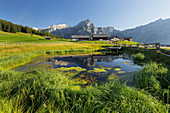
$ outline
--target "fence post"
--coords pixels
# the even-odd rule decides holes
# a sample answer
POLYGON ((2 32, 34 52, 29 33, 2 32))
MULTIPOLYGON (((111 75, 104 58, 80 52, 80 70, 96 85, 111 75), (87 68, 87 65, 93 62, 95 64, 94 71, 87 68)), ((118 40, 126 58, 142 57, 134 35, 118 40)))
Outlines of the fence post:
POLYGON ((124 47, 126 47, 126 43, 124 43, 124 47))
POLYGON ((145 51, 148 51, 148 45, 145 44, 144 47, 145 47, 145 51))
POLYGON ((22 46, 22 42, 20 42, 20 46, 22 46))
POLYGON ((130 49, 132 49, 132 44, 130 44, 130 49))
POLYGON ((44 45, 44 42, 42 42, 42 45, 44 45))
POLYGON ((51 42, 51 45, 53 45, 53 42, 51 42))
POLYGON ((160 43, 155 43, 156 48, 156 52, 160 51, 160 43))
POLYGON ((7 46, 7 42, 5 42, 5 48, 7 46))
POLYGON ((34 45, 33 41, 32 43, 32 47, 34 45))

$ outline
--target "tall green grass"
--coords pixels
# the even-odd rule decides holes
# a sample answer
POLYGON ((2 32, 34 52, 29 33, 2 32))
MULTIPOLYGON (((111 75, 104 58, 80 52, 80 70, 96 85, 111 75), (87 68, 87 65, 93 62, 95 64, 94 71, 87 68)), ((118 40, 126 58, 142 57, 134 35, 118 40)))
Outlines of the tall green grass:
POLYGON ((58 73, 50 72, 41 72, 37 70, 25 73, 21 73, 9 71, 3 72, 5 71, 0 71, 0 112, 4 113, 9 112, 37 112, 41 113, 46 112, 95 112, 103 113, 108 112, 161 112, 168 112, 168 108, 152 96, 142 91, 136 90, 135 88, 131 88, 121 84, 118 82, 112 82, 104 84, 92 86, 86 89, 76 90, 72 90, 71 86, 72 82, 66 77, 58 73))
POLYGON ((101 45, 96 45, 90 44, 92 45, 82 44, 60 44, 56 45, 49 45, 45 46, 39 45, 29 46, 31 45, 17 46, 6 47, 0 48, 1 57, 0 60, 0 68, 8 70, 6 69, 8 69, 24 64, 30 61, 31 58, 41 55, 52 54, 61 54, 65 53, 80 52, 91 52, 96 51, 102 48, 101 45))
POLYGON ((145 58, 145 59, 140 62, 144 62, 147 63, 151 62, 155 62, 159 64, 160 63, 166 66, 168 70, 166 78, 169 84, 170 82, 170 58, 167 56, 154 52, 151 51, 147 52, 136 50, 131 51, 127 50, 125 50, 123 51, 129 54, 133 54, 131 55, 135 54, 139 53, 139 52, 143 54, 144 54, 145 58))
POLYGON ((165 67, 161 65, 163 64, 158 64, 153 62, 149 64, 144 66, 139 72, 139 73, 134 74, 134 80, 133 80, 137 87, 141 89, 144 89, 149 92, 156 97, 158 97, 164 100, 165 100, 165 102, 169 103, 169 89, 168 89, 170 86, 168 79, 167 81, 168 73, 167 75, 168 69, 165 67))
POLYGON ((17 66, 22 65, 30 61, 30 59, 34 58, 35 57, 40 55, 53 54, 61 54, 66 53, 81 52, 93 52, 97 50, 94 49, 70 49, 66 50, 56 50, 40 51, 32 52, 28 53, 24 53, 10 56, 8 57, 0 58, 0 68, 4 69, 6 70, 17 66))
POLYGON ((7 57, 1 58, 0 59, 0 68, 5 70, 18 66, 26 63, 30 61, 31 58, 41 55, 45 55, 47 53, 44 51, 37 51, 39 52, 26 53, 15 55, 7 57))
MULTIPOLYGON (((85 44, 109 44, 109 42, 107 41, 76 41, 76 43, 85 44)), ((74 41, 73 40, 73 42, 74 42, 74 41)))
POLYGON ((70 50, 54 50, 46 51, 47 54, 55 54, 64 53, 77 52, 93 52, 97 50, 89 49, 72 49, 70 50))

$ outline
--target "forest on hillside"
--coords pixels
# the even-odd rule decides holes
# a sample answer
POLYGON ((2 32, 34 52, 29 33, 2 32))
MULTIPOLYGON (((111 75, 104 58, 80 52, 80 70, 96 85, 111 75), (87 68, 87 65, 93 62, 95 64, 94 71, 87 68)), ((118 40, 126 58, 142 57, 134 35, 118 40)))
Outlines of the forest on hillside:
POLYGON ((0 30, 7 32, 15 33, 18 32, 28 33, 32 34, 36 34, 42 36, 49 36, 53 37, 53 35, 47 31, 45 32, 33 29, 27 26, 18 25, 8 21, 0 19, 0 30))

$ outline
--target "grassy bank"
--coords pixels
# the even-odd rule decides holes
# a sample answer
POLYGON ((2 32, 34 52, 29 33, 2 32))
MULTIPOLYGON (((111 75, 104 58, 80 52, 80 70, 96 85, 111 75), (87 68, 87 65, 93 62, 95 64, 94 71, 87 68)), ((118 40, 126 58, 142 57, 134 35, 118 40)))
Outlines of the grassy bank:
POLYGON ((0 49, 1 56, 0 61, 0 68, 4 69, 6 70, 16 66, 18 66, 27 62, 32 58, 40 55, 51 54, 59 54, 63 53, 78 52, 90 52, 95 51, 101 49, 102 49, 102 45, 98 44, 62 44, 48 45, 50 44, 44 45, 40 45, 38 44, 33 46, 31 45, 16 46, 2 47, 0 49))
POLYGON ((137 50, 130 51, 126 50, 124 51, 130 54, 133 54, 134 60, 139 63, 139 62, 143 62, 148 64, 144 66, 142 70, 140 70, 138 74, 137 72, 134 76, 134 82, 137 88, 143 89, 147 91, 154 96, 162 100, 166 103, 170 103, 170 97, 169 99, 170 92, 169 87, 170 89, 170 62, 169 57, 161 54, 159 54, 155 52, 145 52, 141 51, 138 53, 139 51, 137 50))
POLYGON ((139 91, 134 88, 128 87, 117 82, 112 82, 98 86, 95 86, 84 89, 78 90, 72 90, 72 82, 66 77, 60 74, 55 73, 51 72, 43 72, 35 71, 24 73, 20 73, 8 71, 5 72, 1 71, 0 74, 0 92, 1 90, 0 99, 0 112, 4 113, 7 112, 104 112, 163 112, 167 112, 168 108, 156 99, 149 94, 143 91, 139 91))
POLYGON ((121 45, 125 43, 127 44, 125 45, 136 44, 140 44, 138 42, 134 42, 126 41, 119 41, 115 42, 119 45, 120 44, 121 45))

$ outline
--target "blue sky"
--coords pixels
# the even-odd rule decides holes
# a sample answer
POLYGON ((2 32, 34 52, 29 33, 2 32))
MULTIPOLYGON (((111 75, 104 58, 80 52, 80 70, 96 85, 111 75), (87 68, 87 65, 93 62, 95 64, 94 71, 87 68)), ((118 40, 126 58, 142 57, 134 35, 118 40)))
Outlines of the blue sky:
POLYGON ((6 20, 11 21, 17 24, 25 25, 31 27, 43 28, 55 24, 66 24, 72 26, 76 25, 78 23, 82 20, 90 19, 95 25, 99 27, 112 26, 119 30, 123 30, 128 28, 132 28, 141 25, 143 25, 156 20, 160 18, 167 19, 165 18, 170 18, 170 0, 0 0, 0 18, 6 20))

